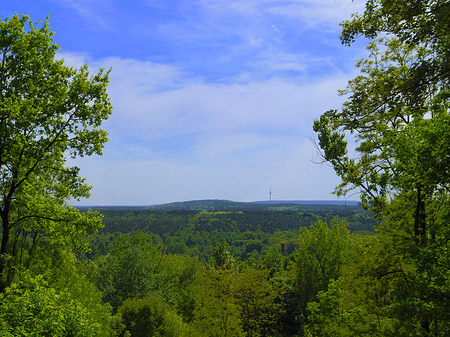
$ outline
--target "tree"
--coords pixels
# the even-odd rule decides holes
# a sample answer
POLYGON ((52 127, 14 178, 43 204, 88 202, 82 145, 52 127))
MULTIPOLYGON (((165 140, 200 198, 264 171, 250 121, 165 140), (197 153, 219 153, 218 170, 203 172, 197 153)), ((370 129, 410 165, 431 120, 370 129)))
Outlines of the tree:
POLYGON ((450 307, 441 299, 450 297, 446 273, 450 266, 446 251, 449 243, 448 231, 450 200, 450 180, 448 168, 450 163, 450 104, 450 21, 448 1, 413 0, 401 1, 368 0, 364 14, 354 16, 343 24, 342 43, 351 44, 359 34, 370 38, 385 37, 369 42, 370 57, 357 63, 362 74, 350 81, 346 89, 340 92, 348 97, 341 110, 331 110, 323 114, 313 125, 318 137, 323 159, 331 164, 343 181, 337 188, 337 194, 344 194, 351 188, 361 188, 363 203, 376 211, 383 224, 377 229, 391 252, 402 257, 404 264, 394 275, 389 312, 399 323, 394 328, 393 335, 425 335, 446 336, 449 331, 450 307), (356 155, 348 155, 346 138, 347 134, 353 134, 357 142, 356 155))
POLYGON ((211 260, 212 265, 216 268, 219 269, 231 269, 233 265, 233 259, 228 249, 227 243, 224 241, 222 242, 217 244, 213 250, 211 260))
POLYGON ((309 322, 305 329, 308 336, 333 336, 405 336, 404 331, 400 326, 400 322, 392 314, 392 292, 394 288, 394 283, 405 270, 402 259, 387 237, 381 235, 353 237, 350 255, 342 269, 342 273, 339 279, 329 283, 328 289, 318 293, 315 302, 308 302, 309 322))
MULTIPOLYGON (((443 173, 439 170, 445 165, 446 157, 436 157, 429 147, 417 147, 422 141, 431 144, 431 134, 417 131, 429 128, 428 124, 437 123, 444 124, 448 114, 435 106, 448 99, 448 95, 444 95, 433 88, 417 88, 417 90, 407 90, 411 78, 415 76, 414 63, 431 56, 425 48, 403 44, 400 40, 383 38, 370 43, 368 47, 370 54, 368 59, 358 61, 357 65, 361 71, 361 75, 350 81, 346 89, 341 91, 340 95, 349 95, 348 101, 343 104, 342 111, 334 110, 327 111, 314 124, 314 129, 318 134, 319 142, 324 160, 330 162, 338 175, 343 179, 337 190, 337 194, 344 194, 350 189, 361 188, 363 204, 378 212, 383 212, 389 199, 401 190, 415 189, 417 193, 417 203, 421 205, 426 195, 431 195, 438 186, 440 178, 429 184, 421 181, 430 176, 427 171, 433 168, 435 177, 443 173), (348 155, 345 132, 354 134, 358 144, 356 157, 348 155), (411 162, 411 153, 416 153, 417 162, 411 162), (434 167, 430 161, 433 157, 434 167)), ((435 148, 437 152, 444 152, 447 145, 439 142, 440 148, 435 148)), ((422 226, 423 217, 418 214, 417 226, 422 226)))
POLYGON ((159 250, 158 246, 152 243, 152 235, 143 233, 137 233, 123 235, 115 240, 109 252, 106 256, 101 256, 96 262, 96 267, 91 276, 98 288, 103 294, 103 300, 111 304, 115 310, 127 299, 132 298, 143 298, 149 294, 155 287, 155 280, 161 272, 164 257, 159 250))
POLYGON ((267 271, 252 269, 254 268, 247 268, 236 277, 236 293, 237 303, 241 310, 241 316, 242 328, 247 337, 270 336, 276 335, 280 317, 284 314, 284 309, 281 303, 280 297, 281 293, 280 289, 275 289, 275 286, 267 280, 268 276, 267 271))
POLYGON ((409 0, 404 1, 400 0, 394 0, 390 1, 382 0, 370 0, 366 2, 366 9, 363 14, 353 14, 351 20, 346 21, 342 24, 343 30, 341 38, 342 42, 349 45, 354 42, 356 38, 362 35, 369 38, 373 38, 377 36, 381 33, 385 33, 398 36, 405 42, 409 44, 419 44, 424 43, 433 48, 437 48, 443 52, 446 46, 442 44, 448 41, 450 34, 450 19, 448 15, 450 4, 445 0, 423 0, 419 1, 409 0))
POLYGON ((106 91, 109 73, 101 69, 98 74, 90 77, 87 65, 74 69, 64 65, 63 61, 55 59, 55 54, 59 47, 55 44, 47 20, 41 24, 35 24, 26 16, 13 15, 0 22, 0 213, 2 232, 0 251, 0 293, 13 280, 16 269, 26 266, 38 245, 55 244, 79 248, 83 246, 80 238, 87 232, 94 232, 102 224, 99 215, 92 212, 82 213, 67 205, 67 200, 88 197, 90 188, 79 174, 79 167, 66 167, 67 156, 73 158, 101 154, 103 145, 107 140, 106 132, 100 129, 101 123, 111 115, 111 104, 106 91))
POLYGON ((448 158, 448 122, 450 79, 450 55, 449 50, 450 36, 448 28, 450 21, 448 14, 450 4, 446 1, 393 1, 371 0, 366 3, 366 11, 361 15, 354 15, 352 19, 343 23, 342 43, 351 44, 359 34, 373 39, 382 33, 388 37, 370 42, 368 47, 370 54, 368 59, 358 61, 357 66, 361 71, 361 75, 350 81, 348 87, 340 93, 349 96, 341 111, 331 110, 325 113, 314 124, 314 130, 318 132, 319 144, 323 151, 323 158, 332 164, 336 172, 343 180, 337 190, 337 194, 345 194, 350 188, 361 188, 364 203, 382 213, 391 197, 405 190, 414 190, 416 195, 415 232, 417 240, 422 240, 426 233, 426 204, 440 191, 449 191, 448 158), (359 143, 354 157, 347 155, 346 132, 354 134, 359 143))
POLYGON ((192 322, 193 326, 197 328, 201 335, 218 337, 245 336, 242 326, 241 318, 241 309, 236 298, 236 289, 235 280, 238 275, 236 271, 222 268, 206 270, 200 275, 198 294, 196 302, 196 308, 194 312, 194 317, 192 322))
POLYGON ((181 317, 169 309, 168 305, 159 298, 150 294, 142 299, 127 299, 117 311, 121 315, 127 330, 121 336, 127 336, 127 331, 134 337, 178 337, 198 335, 198 332, 182 321, 181 317))
POLYGON ((2 336, 39 336, 86 337, 115 336, 116 332, 112 329, 117 327, 118 320, 110 316, 107 322, 100 320, 96 311, 83 305, 66 291, 60 291, 48 286, 41 276, 34 278, 27 277, 19 284, 14 283, 0 295, 0 332, 2 336))
POLYGON ((295 279, 295 288, 294 293, 296 304, 296 309, 298 317, 295 317, 297 324, 301 330, 308 321, 308 312, 307 307, 308 303, 317 300, 317 294, 321 291, 326 291, 330 282, 339 278, 346 258, 346 250, 348 249, 350 242, 349 232, 346 227, 346 223, 338 220, 334 219, 330 227, 324 221, 319 221, 309 229, 305 228, 301 228, 298 243, 298 248, 294 254, 294 259, 297 269, 295 279))

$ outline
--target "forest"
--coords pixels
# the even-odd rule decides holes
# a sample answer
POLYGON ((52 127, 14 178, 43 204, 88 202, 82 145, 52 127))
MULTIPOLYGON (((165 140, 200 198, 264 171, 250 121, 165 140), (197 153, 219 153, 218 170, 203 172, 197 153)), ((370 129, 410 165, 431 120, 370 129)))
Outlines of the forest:
POLYGON ((96 208, 103 216, 104 227, 99 229, 99 233, 89 238, 90 257, 100 254, 106 254, 109 243, 120 234, 139 232, 145 232, 153 235, 154 239, 158 242, 165 252, 171 254, 181 254, 196 257, 201 261, 206 262, 210 260, 212 251, 216 245, 225 242, 229 251, 233 257, 244 261, 251 257, 258 258, 262 255, 274 252, 279 252, 282 243, 287 254, 293 253, 296 248, 296 239, 300 227, 309 227, 320 220, 330 224, 335 217, 346 221, 348 231, 367 235, 374 232, 375 221, 371 212, 363 209, 359 206, 338 206, 322 204, 317 205, 305 204, 300 205, 292 204, 285 204, 256 205, 249 203, 236 203, 224 201, 203 200, 149 207, 104 207, 96 208))
POLYGON ((341 181, 334 192, 341 197, 355 190, 360 191, 361 205, 336 206, 279 204, 247 207, 209 201, 163 207, 75 208, 68 201, 89 197, 91 188, 81 176, 79 167, 68 165, 68 159, 102 154, 108 136, 101 124, 113 113, 107 90, 110 70, 101 69, 91 76, 86 65, 73 69, 54 57, 58 49, 47 21, 35 23, 27 16, 16 15, 0 20, 0 203, 1 234, 0 255, 0 336, 321 336, 450 336, 450 2, 445 0, 367 0, 365 10, 343 22, 340 40, 348 46, 366 38, 368 56, 355 64, 359 73, 340 93, 346 99, 340 108, 324 112, 312 125, 322 162, 330 164, 341 181))

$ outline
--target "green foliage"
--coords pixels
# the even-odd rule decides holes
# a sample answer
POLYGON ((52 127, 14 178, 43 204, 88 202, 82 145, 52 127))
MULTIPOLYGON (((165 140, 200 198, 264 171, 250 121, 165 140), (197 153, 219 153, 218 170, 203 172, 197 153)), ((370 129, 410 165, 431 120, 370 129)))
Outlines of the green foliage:
POLYGON ((349 223, 348 228, 352 231, 364 231, 373 232, 374 220, 371 213, 355 206, 344 207, 340 206, 317 205, 312 209, 304 212, 290 211, 245 211, 209 212, 187 211, 154 211, 143 208, 103 208, 97 209, 103 213, 105 227, 101 229, 99 235, 93 236, 89 240, 93 253, 86 255, 90 257, 106 254, 114 239, 121 233, 128 233, 139 230, 154 234, 153 240, 159 244, 167 253, 189 255, 195 257, 204 262, 209 262, 212 250, 220 243, 226 242, 228 251, 236 261, 240 260, 244 261, 250 258, 258 259, 263 256, 275 252, 280 252, 281 243, 285 243, 285 253, 289 255, 294 251, 297 245, 296 240, 299 227, 308 227, 321 218, 329 224, 335 216, 345 220, 349 223))
POLYGON ((342 24, 343 28, 341 39, 344 44, 350 44, 355 41, 356 37, 363 35, 369 38, 373 38, 382 33, 386 33, 398 36, 405 42, 409 44, 425 44, 438 51, 445 48, 445 44, 448 40, 450 28, 450 19, 448 18, 449 4, 446 0, 425 0, 417 1, 409 0, 405 1, 397 0, 390 1, 374 0, 370 0, 366 2, 366 9, 363 14, 356 14, 352 16, 351 20, 346 21, 342 24))
POLYGON ((393 190, 398 188, 404 172, 400 167, 407 162, 400 161, 401 157, 395 151, 402 147, 417 144, 409 141, 405 142, 404 132, 411 122, 422 120, 429 111, 430 100, 415 92, 405 90, 410 86, 411 66, 416 60, 426 58, 427 54, 423 48, 403 45, 399 40, 385 38, 371 42, 367 48, 370 53, 368 58, 356 63, 362 74, 350 81, 346 89, 341 91, 341 95, 348 95, 349 99, 343 104, 342 111, 334 110, 326 111, 314 125, 314 129, 318 134, 320 146, 323 150, 323 158, 332 164, 336 172, 342 179, 342 183, 337 189, 337 194, 345 194, 349 189, 360 188, 362 192, 362 201, 367 206, 371 206, 376 212, 381 212, 393 190), (348 155, 346 142, 344 138, 347 132, 354 134, 358 144, 357 150, 358 156, 348 155))
POLYGON ((170 310, 168 306, 157 296, 149 295, 142 299, 127 299, 118 310, 126 326, 126 331, 121 335, 126 337, 129 332, 134 337, 180 337, 197 335, 196 331, 185 323, 182 320, 177 314, 170 310))
POLYGON ((249 268, 240 273, 236 279, 236 291, 237 304, 241 309, 241 321, 242 327, 248 337, 267 336, 273 336, 279 330, 279 319, 284 313, 284 308, 281 302, 281 297, 282 289, 278 288, 268 280, 268 274, 266 270, 265 271, 249 268))
POLYGON ((309 229, 301 228, 299 239, 299 247, 295 253, 294 258, 297 269, 297 273, 295 279, 295 289, 292 295, 295 296, 296 308, 291 313, 296 316, 291 318, 296 321, 300 330, 308 321, 308 314, 307 307, 308 303, 316 300, 317 296, 320 291, 326 291, 330 282, 338 279, 341 275, 343 266, 348 258, 348 252, 350 245, 350 234, 346 227, 346 223, 335 219, 329 228, 326 223, 320 221, 315 224, 309 229))
POLYGON ((315 302, 308 303, 309 317, 310 321, 305 330, 313 336, 404 336, 402 330, 393 328, 400 322, 392 316, 392 294, 395 280, 402 276, 405 265, 389 240, 384 240, 379 236, 353 237, 350 257, 342 270, 341 277, 336 281, 329 284, 327 289, 320 292, 315 302))
POLYGON ((146 296, 152 288, 154 277, 160 269, 160 265, 163 259, 158 247, 151 242, 152 238, 149 234, 139 233, 134 235, 124 235, 116 239, 108 255, 100 257, 97 261, 97 268, 92 275, 93 281, 104 294, 104 301, 110 303, 116 310, 126 299, 133 298, 142 298, 146 296))
POLYGON ((449 1, 398 1, 368 0, 364 13, 355 15, 343 24, 342 43, 351 44, 359 34, 371 38, 384 37, 369 43, 369 57, 356 63, 361 72, 341 93, 349 97, 340 110, 327 111, 314 125, 325 160, 331 162, 342 181, 336 192, 342 194, 353 188, 361 188, 363 204, 374 209, 383 221, 379 229, 378 241, 371 242, 371 252, 362 250, 360 256, 343 277, 340 288, 323 294, 318 303, 309 305, 318 326, 308 325, 310 331, 332 326, 346 327, 341 335, 426 336, 446 336, 449 332, 448 288, 448 237, 450 180, 449 176, 450 130, 449 109, 450 71, 449 1), (327 296, 341 302, 341 308, 335 305, 328 318, 341 317, 333 323, 325 319, 327 310, 325 304, 327 296), (353 134, 357 142, 356 155, 347 155, 344 135, 353 134))
POLYGON ((200 276, 199 287, 196 299, 196 307, 192 323, 202 335, 214 337, 222 336, 233 337, 245 336, 242 326, 241 317, 241 309, 235 296, 236 289, 234 280, 237 275, 236 270, 219 269, 215 269, 205 270, 200 276))
POLYGON ((0 21, 0 140, 0 213, 2 232, 0 251, 0 291, 4 290, 13 280, 15 271, 29 264, 37 246, 41 244, 68 245, 78 248, 83 247, 80 237, 89 232, 95 232, 101 223, 101 218, 94 212, 82 213, 66 204, 66 199, 88 197, 90 188, 80 176, 78 167, 66 167, 66 157, 88 156, 102 153, 102 148, 107 139, 105 131, 100 129, 101 123, 111 115, 111 105, 106 90, 109 75, 102 70, 91 78, 86 65, 78 69, 68 67, 54 57, 58 48, 54 41, 47 21, 37 26, 26 16, 14 16, 0 21))
POLYGON ((227 243, 223 242, 219 244, 213 249, 212 255, 212 259, 211 257, 213 267, 217 268, 218 269, 231 269, 233 266, 233 260, 230 253, 227 248, 227 243))
POLYGON ((97 286, 103 293, 103 300, 111 304, 115 310, 127 299, 134 298, 144 298, 150 293, 156 294, 165 300, 165 302, 180 308, 181 311, 186 310, 187 303, 191 302, 190 285, 195 281, 199 267, 198 261, 192 258, 180 256, 166 255, 162 254, 159 247, 153 243, 153 238, 150 234, 142 233, 121 235, 114 241, 108 254, 97 259, 94 269, 90 271, 90 277, 97 286))
POLYGON ((322 291, 317 294, 317 302, 312 302, 308 303, 309 319, 310 323, 305 328, 305 336, 326 337, 344 336, 345 335, 340 333, 341 329, 343 317, 342 306, 342 297, 339 280, 330 282, 329 287, 327 291, 322 291))
POLYGON ((98 336, 108 336, 110 331, 103 329, 105 328, 96 318, 94 313, 83 306, 66 292, 56 290, 50 287, 44 282, 42 278, 31 278, 20 284, 13 283, 10 287, 6 288, 4 293, 0 294, 0 330, 4 336, 77 336, 81 337, 98 336))

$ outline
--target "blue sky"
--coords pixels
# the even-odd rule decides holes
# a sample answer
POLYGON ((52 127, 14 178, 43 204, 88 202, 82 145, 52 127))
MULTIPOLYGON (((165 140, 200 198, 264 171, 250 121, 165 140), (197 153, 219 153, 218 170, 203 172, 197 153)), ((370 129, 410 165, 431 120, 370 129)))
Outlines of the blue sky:
POLYGON ((73 67, 88 63, 92 73, 100 67, 112 68, 109 91, 113 107, 113 116, 103 124, 111 140, 106 144, 103 157, 84 158, 70 163, 80 167, 82 174, 93 187, 91 198, 80 203, 86 205, 144 205, 196 199, 225 199, 239 201, 266 200, 272 188, 272 198, 280 200, 326 200, 337 199, 331 193, 339 181, 330 167, 315 164, 312 124, 325 110, 339 107, 343 100, 337 94, 355 74, 354 62, 365 55, 363 42, 349 48, 339 44, 340 22, 349 18, 351 13, 363 10, 364 1, 338 0, 128 0, 21 0, 9 1, 1 0, 0 13, 2 19, 15 13, 29 15, 33 21, 43 20, 49 15, 51 28, 55 33, 55 41, 62 47, 57 56, 73 67))

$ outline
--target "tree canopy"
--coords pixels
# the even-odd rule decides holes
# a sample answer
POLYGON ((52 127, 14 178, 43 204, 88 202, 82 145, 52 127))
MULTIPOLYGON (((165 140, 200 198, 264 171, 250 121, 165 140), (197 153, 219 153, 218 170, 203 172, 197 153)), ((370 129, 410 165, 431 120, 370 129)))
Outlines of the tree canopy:
POLYGON ((96 231, 102 220, 92 212, 81 213, 67 204, 67 200, 88 197, 90 188, 79 174, 79 167, 67 167, 67 159, 102 153, 103 144, 107 141, 106 132, 100 128, 103 121, 110 116, 112 108, 106 89, 108 84, 108 73, 101 69, 96 75, 90 76, 87 65, 77 69, 66 66, 62 60, 56 60, 57 47, 47 20, 42 23, 33 23, 28 16, 15 15, 0 21, 0 213, 2 232, 0 251, 0 292, 10 283, 18 266, 18 255, 22 266, 30 262, 37 244, 60 244, 72 247, 81 245, 80 236, 89 231, 96 231))
MULTIPOLYGON (((319 303, 308 306, 321 325, 328 320, 322 315, 326 309, 333 315, 337 313, 326 306, 326 301, 331 300, 337 303, 353 303, 335 318, 350 317, 355 313, 369 321, 375 313, 378 323, 377 331, 383 335, 408 336, 413 335, 432 336, 446 336, 449 332, 450 311, 444 299, 449 297, 448 274, 450 263, 447 257, 450 196, 449 166, 450 162, 450 57, 450 3, 446 1, 402 1, 368 0, 363 14, 353 15, 351 19, 343 23, 342 42, 350 46, 360 35, 370 39, 368 46, 369 57, 356 62, 361 74, 350 81, 346 89, 339 92, 348 98, 340 110, 328 110, 314 124, 323 159, 331 164, 343 181, 336 189, 337 194, 344 194, 355 188, 360 189, 363 203, 377 212, 382 224, 378 229, 380 240, 376 249, 388 254, 390 260, 375 260, 372 256, 360 263, 374 274, 359 271, 356 277, 345 275, 343 283, 335 283, 329 291, 319 296, 319 303), (367 297, 363 306, 357 306, 351 294, 344 294, 348 283, 361 283, 366 287, 368 279, 372 285, 365 291, 383 299, 380 311, 369 308, 371 299, 367 297), (352 134, 356 143, 355 154, 349 154, 347 139, 352 134)), ((334 321, 331 325, 349 325, 351 330, 356 327, 345 320, 340 322, 334 321)), ((349 335, 346 327, 341 335, 349 335)))

